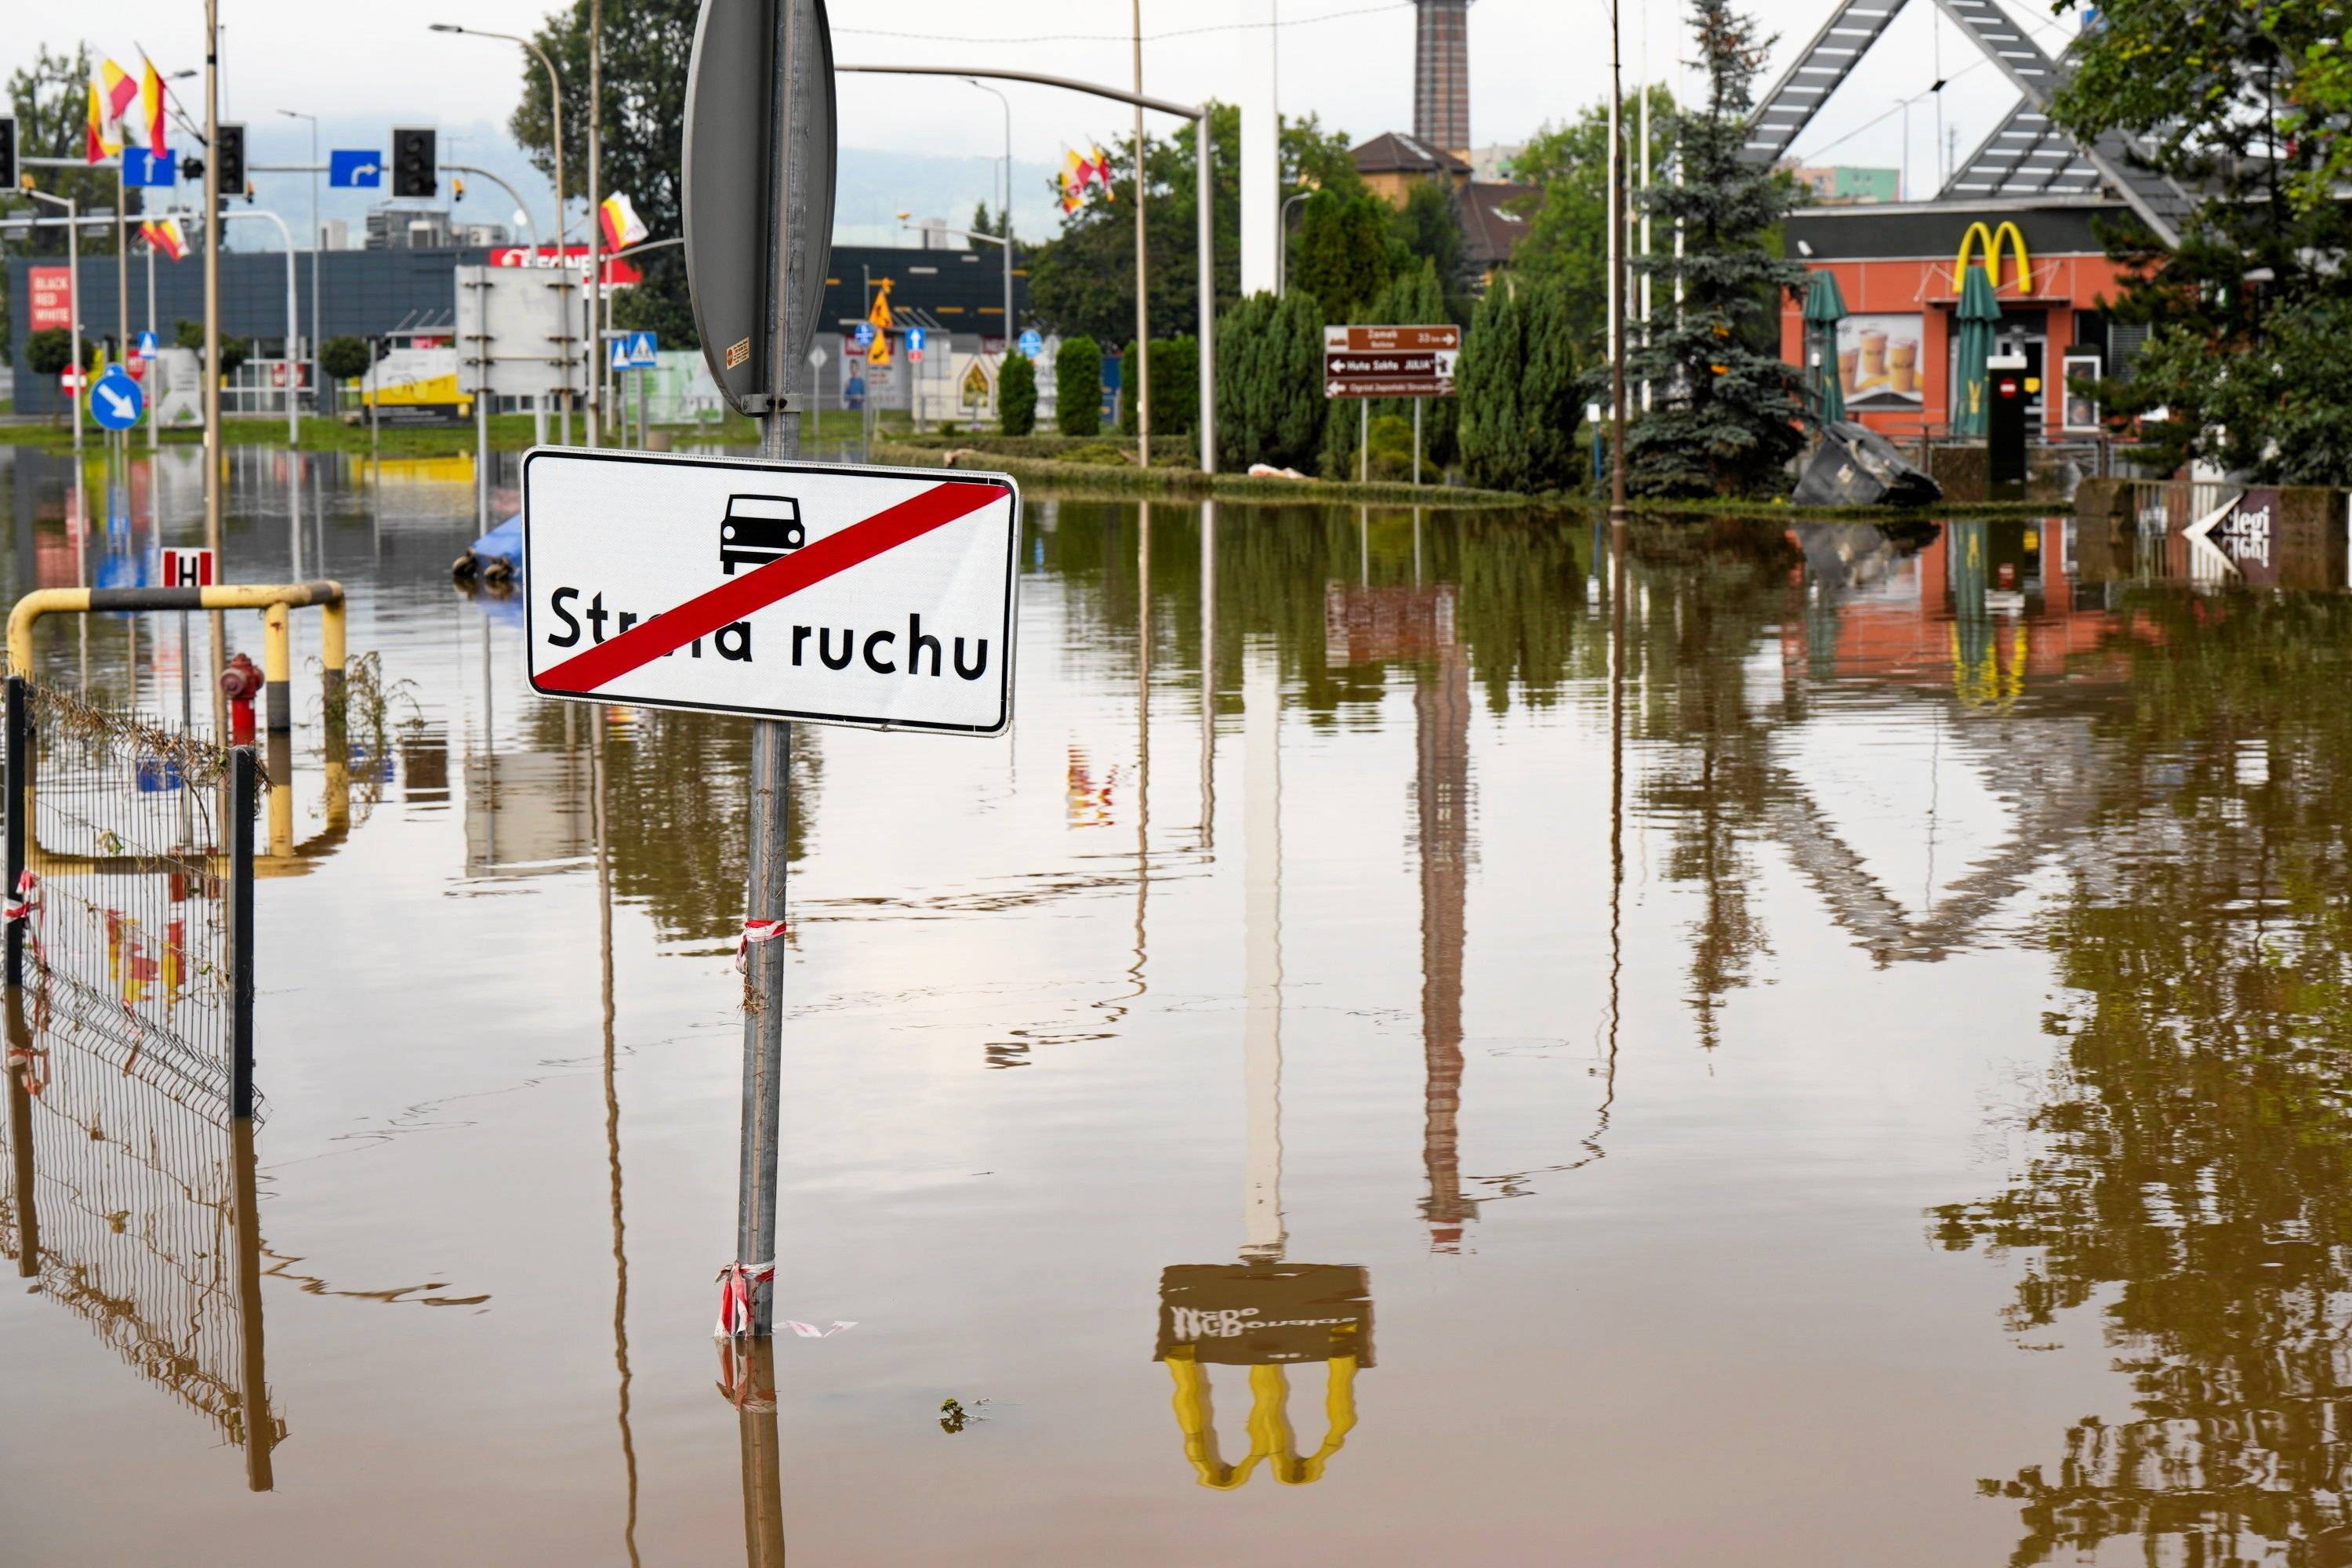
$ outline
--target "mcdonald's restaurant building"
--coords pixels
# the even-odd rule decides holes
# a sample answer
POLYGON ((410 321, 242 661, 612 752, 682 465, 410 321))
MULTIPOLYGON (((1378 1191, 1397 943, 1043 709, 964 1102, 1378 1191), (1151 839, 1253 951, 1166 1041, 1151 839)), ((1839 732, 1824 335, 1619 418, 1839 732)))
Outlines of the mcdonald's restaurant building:
MULTIPOLYGON (((2124 204, 2096 197, 2053 197, 2039 200, 1947 201, 1813 207, 1792 214, 1786 223, 1788 255, 1810 269, 1833 275, 1849 313, 1837 328, 1837 367, 1849 416, 1904 444, 1948 435, 1961 374, 1953 357, 1960 279, 1969 265, 1990 268, 2001 312, 1996 351, 2024 354, 2032 417, 2047 443, 2089 438, 2100 429, 2099 411, 2089 397, 2067 394, 2066 378, 2126 373, 2145 330, 2110 323, 2102 305, 2120 293, 2119 269, 2108 258, 2094 226, 2127 216, 2124 204)), ((1781 344, 1787 362, 1803 367, 1809 359, 1801 289, 1782 301, 1781 344)))

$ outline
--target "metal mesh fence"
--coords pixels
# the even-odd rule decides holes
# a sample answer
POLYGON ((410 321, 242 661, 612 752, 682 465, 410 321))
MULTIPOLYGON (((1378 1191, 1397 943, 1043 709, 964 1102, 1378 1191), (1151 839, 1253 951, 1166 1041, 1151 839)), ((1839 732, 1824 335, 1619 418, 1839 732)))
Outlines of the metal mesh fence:
POLYGON ((258 1270, 250 1109, 250 987, 237 984, 239 927, 249 922, 255 767, 205 736, 101 710, 28 682, 9 682, 8 858, 20 871, 7 921, 15 984, 7 988, 7 1160, 0 1162, 1 1240, 18 1274, 84 1320, 126 1363, 208 1419, 223 1439, 246 1449, 249 1483, 268 1486, 268 1454, 282 1432, 261 1384, 258 1270))
POLYGON ((224 818, 231 752, 203 736, 96 709, 65 693, 30 686, 26 868, 36 880, 26 893, 26 973, 37 1029, 68 1036, 83 1049, 218 1126, 233 1113, 231 956, 224 818))

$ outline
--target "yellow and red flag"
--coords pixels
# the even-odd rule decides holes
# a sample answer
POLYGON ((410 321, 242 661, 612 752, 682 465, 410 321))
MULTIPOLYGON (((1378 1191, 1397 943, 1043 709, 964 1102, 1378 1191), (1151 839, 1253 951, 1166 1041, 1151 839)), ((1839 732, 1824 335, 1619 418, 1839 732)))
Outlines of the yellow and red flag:
POLYGON ((102 60, 98 73, 89 82, 86 144, 86 161, 95 163, 121 153, 125 139, 123 117, 141 94, 140 81, 110 58, 102 60))
POLYGON ((152 157, 161 159, 168 153, 167 122, 164 87, 159 72, 151 59, 143 63, 140 91, 142 121, 147 147, 152 157))
POLYGON ((173 261, 183 259, 187 253, 184 239, 176 218, 165 217, 142 221, 141 231, 142 237, 152 248, 164 254, 173 261))
POLYGON ((599 207, 599 221, 606 250, 620 250, 647 238, 650 231, 635 213, 630 199, 625 194, 616 192, 606 198, 599 207))

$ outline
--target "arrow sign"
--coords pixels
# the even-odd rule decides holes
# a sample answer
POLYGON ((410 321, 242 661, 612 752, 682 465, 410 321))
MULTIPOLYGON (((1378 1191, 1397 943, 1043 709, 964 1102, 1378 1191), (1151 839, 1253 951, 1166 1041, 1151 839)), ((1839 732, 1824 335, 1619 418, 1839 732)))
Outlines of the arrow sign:
POLYGON ((133 145, 124 147, 121 156, 122 184, 129 187, 171 187, 176 181, 176 153, 168 151, 158 157, 148 149, 133 145))
POLYGON ((1018 342, 1019 353, 1024 357, 1034 359, 1042 355, 1044 342, 1042 335, 1033 328, 1021 332, 1018 342))
POLYGON ((143 396, 138 384, 118 366, 110 366, 92 384, 89 405, 93 417, 101 427, 110 431, 126 430, 137 423, 143 410, 143 396))
POLYGON ((928 472, 540 448, 524 459, 523 503, 528 664, 532 689, 545 695, 876 728, 997 735, 1009 722, 1020 498, 1011 479, 981 473, 945 479, 928 472))
POLYGON ((383 160, 381 154, 372 150, 332 150, 330 155, 330 186, 335 188, 373 188, 381 185, 383 160))

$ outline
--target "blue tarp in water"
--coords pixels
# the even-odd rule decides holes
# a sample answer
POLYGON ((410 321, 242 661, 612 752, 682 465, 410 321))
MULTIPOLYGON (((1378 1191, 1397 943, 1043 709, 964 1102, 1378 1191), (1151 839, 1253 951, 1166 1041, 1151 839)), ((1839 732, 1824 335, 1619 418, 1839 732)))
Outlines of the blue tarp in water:
POLYGON ((520 569, 522 547, 522 521, 519 512, 478 540, 470 548, 470 553, 481 563, 495 559, 503 559, 520 569))

